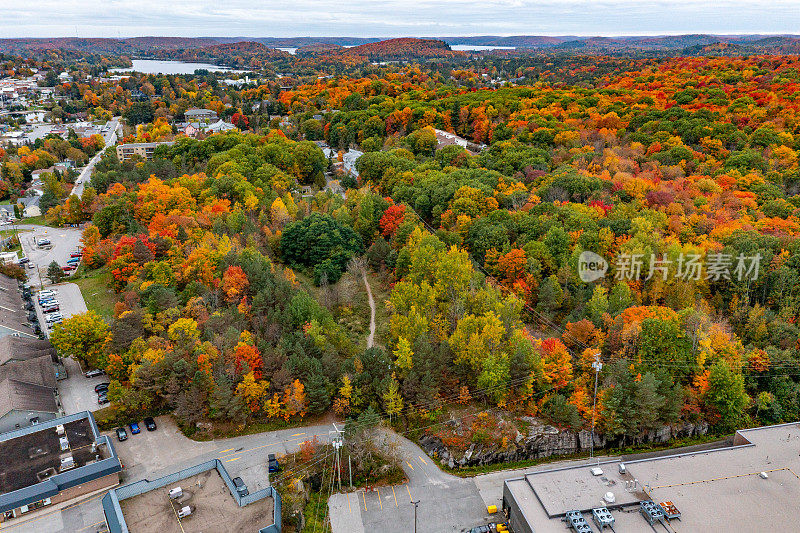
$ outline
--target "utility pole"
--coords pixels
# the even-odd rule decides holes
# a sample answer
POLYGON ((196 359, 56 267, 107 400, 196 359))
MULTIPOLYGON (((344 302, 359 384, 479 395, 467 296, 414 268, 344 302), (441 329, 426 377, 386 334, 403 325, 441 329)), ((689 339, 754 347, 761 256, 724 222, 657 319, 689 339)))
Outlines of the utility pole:
POLYGON ((596 402, 598 382, 598 377, 603 365, 600 361, 600 351, 594 354, 595 359, 591 366, 595 371, 595 376, 594 393, 592 415, 591 437, 590 450, 590 459, 594 457, 593 451, 594 447, 595 412, 596 408, 596 402))
POLYGON ((350 489, 354 488, 353 487, 352 478, 352 466, 351 457, 348 453, 349 474, 350 484, 350 489))
POLYGON ((418 505, 420 502, 420 500, 413 501, 413 499, 411 502, 414 506, 414 533, 418 532, 417 531, 417 511, 418 505))
POLYGON ((339 430, 335 423, 333 425, 334 431, 328 433, 336 433, 336 435, 332 440, 332 444, 334 448, 335 452, 335 460, 338 477, 338 489, 341 493, 341 463, 340 450, 343 445, 343 438, 342 436, 343 430, 339 430))

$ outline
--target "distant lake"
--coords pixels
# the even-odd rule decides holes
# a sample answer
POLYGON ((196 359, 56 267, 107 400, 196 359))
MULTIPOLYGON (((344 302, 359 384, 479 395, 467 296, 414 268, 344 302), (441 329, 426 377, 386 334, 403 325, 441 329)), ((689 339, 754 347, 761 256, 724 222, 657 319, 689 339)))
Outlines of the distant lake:
POLYGON ((156 60, 132 59, 133 64, 132 68, 117 68, 109 69, 110 72, 117 73, 134 71, 149 74, 194 74, 195 70, 202 69, 215 72, 227 71, 228 72, 243 72, 211 64, 176 61, 156 60))
POLYGON ((287 52, 292 55, 295 55, 298 48, 296 47, 279 47, 276 49, 287 52))
POLYGON ((489 46, 477 45, 463 44, 461 45, 451 45, 451 49, 455 51, 476 51, 499 50, 512 50, 516 47, 504 46, 489 46))

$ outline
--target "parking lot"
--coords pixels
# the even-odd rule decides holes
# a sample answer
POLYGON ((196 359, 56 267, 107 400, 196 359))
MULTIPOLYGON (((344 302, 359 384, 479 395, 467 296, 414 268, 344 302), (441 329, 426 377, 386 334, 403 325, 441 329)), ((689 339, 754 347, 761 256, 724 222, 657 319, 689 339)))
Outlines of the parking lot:
MULTIPOLYGON (((62 284, 50 286, 47 290, 52 290, 56 293, 55 298, 58 302, 59 307, 59 311, 65 319, 74 315, 87 312, 87 308, 79 287, 73 283, 62 283, 62 284)), ((39 304, 35 293, 34 295, 34 301, 40 326, 46 337, 49 337, 52 330, 47 325, 42 308, 39 304)))
POLYGON ((44 226, 22 224, 16 227, 20 230, 19 237, 25 255, 36 267, 32 269, 26 268, 30 283, 35 286, 45 286, 50 284, 50 280, 46 277, 48 265, 55 260, 62 268, 70 257, 70 253, 76 250, 81 245, 80 241, 82 230, 78 228, 55 228, 44 226), (49 239, 53 247, 48 250, 39 248, 36 243, 42 238, 49 239))

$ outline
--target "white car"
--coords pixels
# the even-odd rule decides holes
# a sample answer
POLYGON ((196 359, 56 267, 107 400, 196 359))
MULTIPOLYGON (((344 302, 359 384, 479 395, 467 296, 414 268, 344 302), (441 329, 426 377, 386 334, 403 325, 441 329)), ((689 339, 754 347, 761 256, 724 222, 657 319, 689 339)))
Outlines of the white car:
POLYGON ((55 291, 51 290, 43 290, 37 293, 37 297, 39 301, 46 299, 47 298, 54 297, 58 294, 55 291))
POLYGON ((63 316, 60 312, 56 312, 54 313, 50 313, 45 315, 45 321, 48 323, 53 323, 60 322, 63 320, 63 316))

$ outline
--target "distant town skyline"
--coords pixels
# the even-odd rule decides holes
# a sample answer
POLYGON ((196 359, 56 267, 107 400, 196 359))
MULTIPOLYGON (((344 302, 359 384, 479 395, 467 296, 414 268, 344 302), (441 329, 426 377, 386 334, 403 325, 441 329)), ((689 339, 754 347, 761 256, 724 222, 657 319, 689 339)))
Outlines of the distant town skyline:
POLYGON ((227 0, 223 2, 180 0, 163 1, 145 0, 41 0, 33 2, 0 0, 0 38, 41 37, 227 36, 246 37, 352 36, 359 37, 510 35, 638 36, 704 33, 719 34, 788 34, 800 32, 800 11, 797 0, 721 0, 701 2, 694 0, 392 0, 380 2, 327 0, 274 1, 260 6, 244 0, 227 0))

